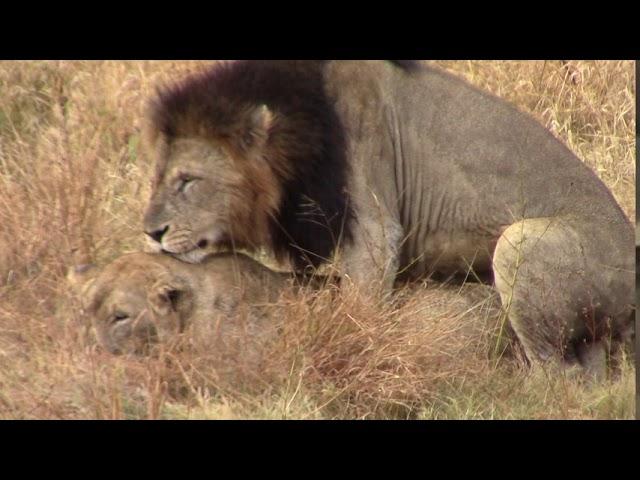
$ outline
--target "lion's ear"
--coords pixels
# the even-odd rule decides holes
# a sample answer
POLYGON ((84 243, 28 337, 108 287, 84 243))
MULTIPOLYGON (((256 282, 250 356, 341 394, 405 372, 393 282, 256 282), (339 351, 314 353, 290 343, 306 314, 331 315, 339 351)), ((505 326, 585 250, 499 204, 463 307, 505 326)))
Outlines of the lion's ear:
POLYGON ((253 109, 246 113, 237 130, 232 136, 237 148, 246 153, 261 149, 269 138, 269 132, 274 120, 273 112, 265 105, 262 105, 253 109))

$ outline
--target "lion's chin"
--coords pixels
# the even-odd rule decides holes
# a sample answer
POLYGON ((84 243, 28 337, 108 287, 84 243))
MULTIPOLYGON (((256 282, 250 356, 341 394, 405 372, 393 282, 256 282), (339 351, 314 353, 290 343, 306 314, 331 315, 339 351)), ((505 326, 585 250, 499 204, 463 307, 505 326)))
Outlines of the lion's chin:
POLYGON ((200 263, 208 256, 215 252, 212 248, 202 249, 198 248, 190 251, 176 254, 172 253, 170 255, 184 262, 194 264, 200 263))
POLYGON ((175 252, 165 248, 162 244, 151 239, 148 238, 144 246, 143 251, 147 253, 161 254, 168 255, 188 263, 200 263, 204 257, 205 257, 209 254, 211 250, 210 248, 204 249, 196 247, 190 250, 179 252, 175 252))
POLYGON ((220 253, 230 249, 230 245, 223 241, 218 241, 217 243, 201 242, 194 248, 190 250, 177 253, 169 252, 163 249, 163 253, 167 253, 180 260, 189 263, 201 263, 204 259, 210 255, 220 253))

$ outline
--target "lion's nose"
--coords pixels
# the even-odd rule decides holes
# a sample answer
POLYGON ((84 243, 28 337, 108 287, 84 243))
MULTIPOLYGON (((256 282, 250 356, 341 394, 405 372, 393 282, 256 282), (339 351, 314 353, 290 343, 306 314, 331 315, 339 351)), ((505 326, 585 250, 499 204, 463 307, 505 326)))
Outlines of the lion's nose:
POLYGON ((152 239, 158 243, 161 243, 161 240, 164 235, 167 231, 168 231, 169 227, 168 225, 161 229, 150 232, 145 231, 145 234, 152 238, 152 239))

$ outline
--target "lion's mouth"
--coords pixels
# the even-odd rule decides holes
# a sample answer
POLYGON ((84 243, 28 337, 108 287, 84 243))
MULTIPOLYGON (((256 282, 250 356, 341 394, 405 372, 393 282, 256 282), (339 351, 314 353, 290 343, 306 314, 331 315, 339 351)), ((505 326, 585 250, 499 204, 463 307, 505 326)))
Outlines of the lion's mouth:
POLYGON ((206 253, 210 253, 225 250, 233 247, 237 247, 228 235, 220 231, 205 236, 196 241, 186 241, 186 238, 181 241, 171 241, 171 238, 164 239, 160 242, 147 241, 148 244, 153 244, 151 249, 156 252, 169 255, 180 258, 187 257, 197 257, 206 251, 206 253))
POLYGON ((161 245, 160 252, 164 254, 176 255, 185 254, 199 250, 206 249, 209 245, 208 240, 201 240, 191 248, 187 248, 170 250, 161 245))
POLYGON ((203 249, 212 250, 223 250, 229 248, 233 245, 231 238, 227 233, 222 230, 218 230, 213 234, 203 237, 195 243, 194 249, 205 250, 203 249))
POLYGON ((205 238, 198 241, 189 249, 184 249, 179 252, 170 252, 175 254, 178 253, 185 254, 201 250, 214 251, 218 251, 225 250, 234 246, 234 242, 226 235, 219 235, 214 241, 205 238))

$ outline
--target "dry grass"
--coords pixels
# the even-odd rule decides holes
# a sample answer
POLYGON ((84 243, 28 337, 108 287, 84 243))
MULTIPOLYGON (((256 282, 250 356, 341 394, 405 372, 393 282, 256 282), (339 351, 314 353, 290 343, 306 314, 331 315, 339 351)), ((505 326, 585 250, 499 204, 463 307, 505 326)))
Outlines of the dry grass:
MULTIPOLYGON (((431 285, 407 289, 393 305, 363 305, 347 293, 326 289, 301 299, 285 295, 278 309, 284 333, 264 351, 261 369, 221 368, 205 351, 165 352, 156 357, 134 359, 109 356, 96 347, 93 332, 81 316, 64 280, 68 266, 84 260, 77 253, 88 248, 94 261, 105 262, 122 253, 141 248, 140 220, 149 185, 151 166, 139 152, 139 124, 144 101, 158 84, 206 66, 206 62, 0 62, 0 363, 0 418, 631 418, 634 414, 635 371, 632 360, 625 362, 620 377, 601 385, 585 385, 574 379, 526 374, 517 350, 499 361, 493 353, 499 314, 483 289, 460 292, 431 285)), ((438 62, 530 112, 567 143, 606 182, 631 219, 635 215, 634 100, 634 63, 629 61, 585 62, 473 62, 438 62)))

